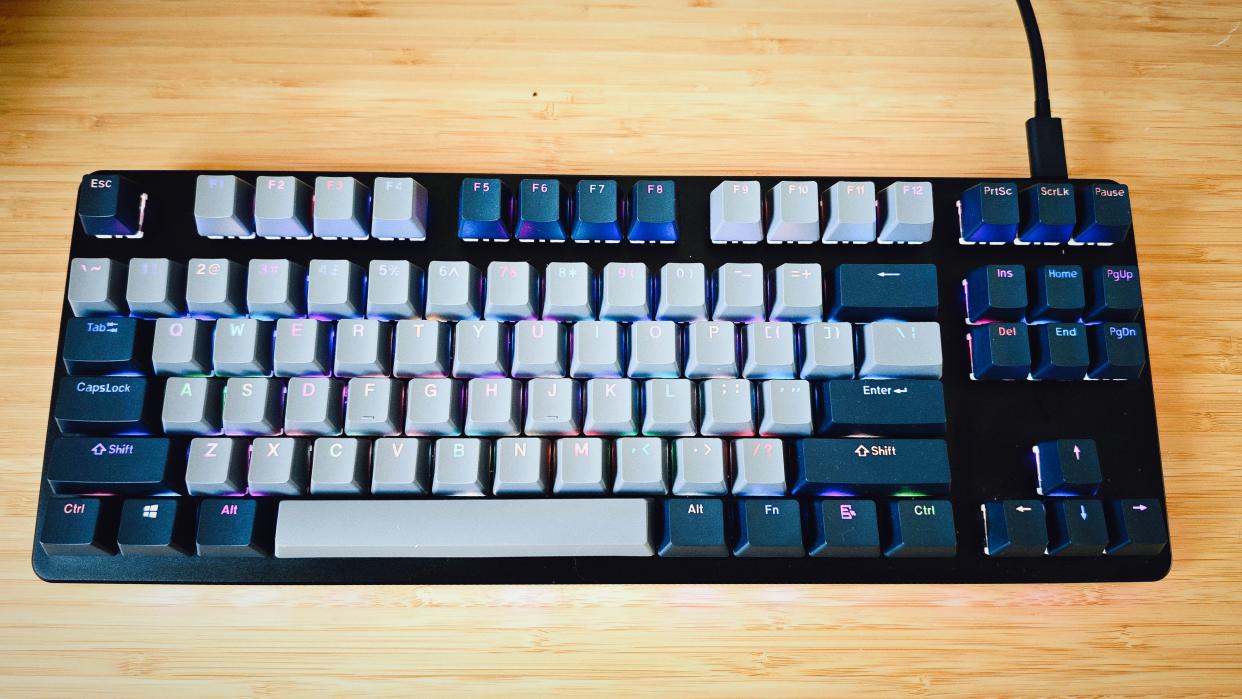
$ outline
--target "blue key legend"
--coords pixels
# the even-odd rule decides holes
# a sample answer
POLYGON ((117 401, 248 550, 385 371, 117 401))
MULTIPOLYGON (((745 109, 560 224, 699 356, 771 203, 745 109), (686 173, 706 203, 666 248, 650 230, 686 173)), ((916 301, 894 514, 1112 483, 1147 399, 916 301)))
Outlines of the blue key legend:
POLYGON ((617 185, 616 180, 580 180, 577 185, 575 195, 573 240, 580 242, 616 242, 622 239, 618 210, 617 185))
POLYGON ((504 188, 499 178, 466 178, 462 181, 459 212, 459 238, 466 240, 505 240, 509 238, 504 219, 504 188))
POLYGON ((640 180, 634 183, 632 194, 632 219, 627 238, 632 242, 648 242, 671 243, 679 239, 676 218, 676 202, 675 183, 670 180, 640 180))

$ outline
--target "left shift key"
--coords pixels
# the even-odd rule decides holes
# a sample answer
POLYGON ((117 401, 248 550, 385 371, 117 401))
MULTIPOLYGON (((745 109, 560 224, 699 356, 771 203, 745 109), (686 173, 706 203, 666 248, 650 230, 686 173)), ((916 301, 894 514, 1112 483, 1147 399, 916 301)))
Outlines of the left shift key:
POLYGON ((53 416, 61 432, 68 434, 98 434, 145 433, 157 408, 153 382, 145 378, 123 377, 96 377, 66 376, 61 379, 54 405, 53 416))
POLYGON ((85 437, 61 437, 52 442, 45 473, 52 491, 59 495, 90 494, 145 495, 168 494, 176 491, 173 475, 170 440, 166 438, 138 437, 95 438, 85 437))

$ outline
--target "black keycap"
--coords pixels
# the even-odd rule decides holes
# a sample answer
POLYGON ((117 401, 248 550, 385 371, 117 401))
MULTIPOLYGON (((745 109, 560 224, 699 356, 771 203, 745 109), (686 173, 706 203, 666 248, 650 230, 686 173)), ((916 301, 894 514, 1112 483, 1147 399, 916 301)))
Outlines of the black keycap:
POLYGON ((633 184, 630 213, 631 221, 627 236, 630 242, 647 242, 670 243, 678 240, 678 230, 676 214, 676 189, 675 182, 671 180, 638 180, 633 184))
POLYGON ((1091 302, 1086 318, 1093 321, 1131 321, 1136 318, 1142 306, 1142 300, 1137 266, 1100 266, 1093 271, 1091 282, 1091 302))
POLYGON ((60 437, 53 442, 47 462, 47 478, 53 491, 58 494, 80 494, 101 493, 131 495, 171 494, 175 489, 175 479, 170 458, 170 440, 166 438, 138 437, 94 438, 80 437, 60 437))
POLYGON ((1038 380, 1079 380, 1083 378, 1089 366, 1089 355, 1086 325, 1071 323, 1050 323, 1033 326, 1034 338, 1033 366, 1032 375, 1038 380))
POLYGON ((65 433, 119 433, 147 430, 150 407, 149 394, 153 392, 151 382, 144 378, 116 377, 86 377, 66 376, 60 380, 53 414, 59 429, 65 433))
POLYGON ((1098 451, 1093 439, 1061 439, 1059 440, 1042 442, 1035 447, 1037 474, 1037 492, 1042 495, 1095 495, 1102 479, 1098 451))
POLYGON ((800 495, 883 495, 887 496, 948 495, 950 488, 950 473, 947 449, 945 441, 932 439, 811 439, 798 439, 795 444, 795 458, 797 473, 794 492, 800 495))
POLYGON ((801 557, 805 555, 801 527, 801 515, 798 501, 790 499, 746 498, 739 501, 739 517, 738 521, 739 537, 733 554, 742 557, 801 557))
POLYGON ((1168 532, 1162 506, 1157 499, 1127 499, 1112 502, 1108 511, 1110 528, 1112 533, 1107 553, 1113 555, 1150 556, 1160 554, 1168 543, 1168 532))
POLYGON ((1034 185, 1023 190, 1020 201, 1022 228, 1019 234, 1019 241, 1030 243, 1063 243, 1069 240, 1076 222, 1076 206, 1073 186, 1067 183, 1061 184, 1048 183, 1034 185))
POLYGON ((981 183, 973 186, 963 192, 960 202, 961 235, 964 240, 971 242, 1012 242, 1016 237, 1019 220, 1019 211, 1017 185, 1011 182, 981 183))
POLYGON ((987 265, 973 270, 967 277, 967 304, 968 316, 971 322, 988 321, 1017 321, 1024 317, 1028 303, 1026 269, 1021 265, 987 265))
POLYGON ((258 557, 269 555, 273 544, 273 514, 270 500, 259 500, 247 498, 215 498, 203 500, 199 505, 196 547, 199 556, 258 557))
POLYGON ((1084 272, 1079 265, 1049 265, 1037 268, 1034 275, 1030 312, 1027 317, 1032 320, 1051 321, 1071 321, 1078 320, 1084 311, 1085 301, 1084 272))
POLYGON ((1115 243, 1124 241, 1128 235, 1132 224, 1132 217, 1128 189, 1127 185, 1107 183, 1097 183, 1079 188, 1080 223, 1073 239, 1078 242, 1101 243, 1115 243))
POLYGON ((519 184, 518 201, 517 205, 518 219, 515 236, 518 240, 529 241, 536 240, 565 241, 565 232, 560 220, 561 211, 563 207, 563 198, 559 181, 555 179, 522 179, 519 184))
POLYGON ((618 186, 616 180, 585 179, 579 181, 576 187, 573 210, 574 218, 572 237, 575 241, 617 241, 622 239, 618 202, 618 186))
POLYGON ((833 318, 842 321, 871 321, 888 318, 911 320, 934 320, 938 307, 937 275, 935 264, 843 264, 838 266, 835 277, 833 318))
POLYGON ((141 191, 134 182, 118 175, 87 175, 81 182, 78 195, 78 216, 84 231, 90 236, 132 236, 138 232, 141 191))
POLYGON ((115 513, 108 511, 104 501, 98 498, 52 498, 47 501, 39 539, 40 545, 48 555, 80 555, 103 556, 115 554, 115 513))
POLYGON ((1141 376, 1146 364, 1146 350, 1141 332, 1141 325, 1137 323, 1105 323, 1089 327, 1091 349, 1093 357, 1089 372, 1090 377, 1098 379, 1135 379, 1141 376))
POLYGON ((956 534, 951 503, 946 500, 898 500, 890 502, 891 541, 884 555, 890 557, 951 557, 956 555, 956 534))
POLYGON ((120 551, 122 556, 185 556, 190 550, 187 545, 191 538, 193 502, 181 502, 176 498, 145 499, 127 500, 122 505, 120 524, 117 538, 120 551))
POLYGON ((985 554, 995 557, 1038 557, 1044 555, 1049 544, 1045 508, 1040 500, 1007 500, 986 502, 984 506, 985 554))
POLYGON ((1048 554, 1062 556, 1102 556, 1109 541, 1103 506, 1098 500, 1067 499, 1058 499, 1051 502, 1051 532, 1048 554))
POLYGON ((833 380, 824 382, 820 388, 823 417, 820 428, 820 433, 859 433, 893 435, 943 434, 945 430, 945 416, 943 387, 940 381, 930 380, 833 380))
POLYGON ((880 549, 877 510, 874 502, 867 500, 817 500, 814 505, 814 540, 809 554, 816 557, 879 557, 880 549))
POLYGON ((62 356, 66 371, 71 374, 85 375, 143 371, 147 367, 151 344, 151 322, 126 317, 122 318, 72 318, 67 321, 62 356))
POLYGON ((694 498, 664 500, 664 536, 658 554, 668 557, 725 557, 729 555, 724 519, 724 506, 721 500, 694 498))
POLYGON ((462 240, 507 240, 509 236, 504 215, 509 196, 500 179, 494 178, 464 178, 461 185, 459 206, 458 235, 462 240))
POLYGON ((972 372, 976 380, 1021 380, 1026 378, 1030 372, 1032 359, 1028 327, 1021 323, 990 323, 986 325, 972 327, 970 331, 970 344, 972 372))

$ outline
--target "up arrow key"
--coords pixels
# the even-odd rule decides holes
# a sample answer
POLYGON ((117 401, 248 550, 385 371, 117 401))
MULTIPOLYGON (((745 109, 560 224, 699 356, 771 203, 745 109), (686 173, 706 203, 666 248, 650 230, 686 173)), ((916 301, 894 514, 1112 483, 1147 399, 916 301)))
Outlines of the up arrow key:
POLYGON ((1076 443, 1073 448, 1073 452, 1076 460, 1081 460, 1081 449, 1076 443))

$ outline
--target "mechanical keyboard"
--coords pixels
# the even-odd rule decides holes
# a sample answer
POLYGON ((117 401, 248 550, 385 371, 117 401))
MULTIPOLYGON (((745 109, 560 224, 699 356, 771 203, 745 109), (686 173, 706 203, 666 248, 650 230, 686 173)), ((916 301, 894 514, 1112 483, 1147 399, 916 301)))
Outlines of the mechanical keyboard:
POLYGON ((1128 189, 1114 182, 961 179, 662 177, 377 173, 114 171, 84 176, 78 193, 33 552, 35 572, 46 580, 215 583, 1010 582, 1155 580, 1167 574, 1171 558, 1128 189))

